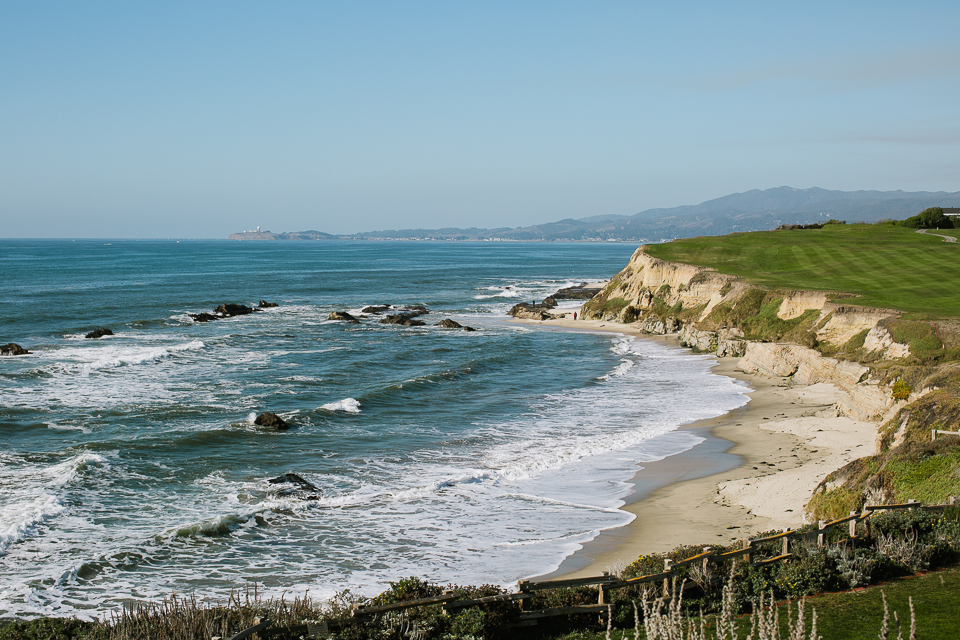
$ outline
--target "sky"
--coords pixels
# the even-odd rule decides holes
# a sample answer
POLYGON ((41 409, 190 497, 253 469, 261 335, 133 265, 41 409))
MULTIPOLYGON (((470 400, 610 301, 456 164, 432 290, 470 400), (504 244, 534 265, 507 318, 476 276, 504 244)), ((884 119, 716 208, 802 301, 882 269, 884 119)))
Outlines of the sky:
POLYGON ((277 232, 311 230, 339 233, 419 227, 512 227, 605 214, 629 215, 651 208, 691 204, 737 192, 783 186, 852 190, 960 191, 960 2, 567 2, 560 0, 494 2, 322 2, 8 2, 0 2, 0 237, 219 238, 257 226, 277 232))

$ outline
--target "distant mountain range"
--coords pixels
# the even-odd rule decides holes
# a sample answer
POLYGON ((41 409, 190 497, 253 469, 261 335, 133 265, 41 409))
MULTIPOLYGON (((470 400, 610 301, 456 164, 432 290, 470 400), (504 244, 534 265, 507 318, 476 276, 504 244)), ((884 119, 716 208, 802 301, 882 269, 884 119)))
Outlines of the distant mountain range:
POLYGON ((565 241, 605 241, 660 242, 668 239, 773 229, 782 224, 808 224, 832 218, 854 222, 875 222, 882 219, 904 219, 932 206, 960 207, 960 192, 834 191, 817 188, 801 189, 780 187, 734 194, 693 205, 648 210, 632 215, 601 215, 560 221, 526 227, 489 229, 469 228, 414 229, 386 230, 340 235, 311 231, 276 233, 261 231, 235 233, 228 237, 233 240, 395 240, 405 239, 438 240, 565 241))

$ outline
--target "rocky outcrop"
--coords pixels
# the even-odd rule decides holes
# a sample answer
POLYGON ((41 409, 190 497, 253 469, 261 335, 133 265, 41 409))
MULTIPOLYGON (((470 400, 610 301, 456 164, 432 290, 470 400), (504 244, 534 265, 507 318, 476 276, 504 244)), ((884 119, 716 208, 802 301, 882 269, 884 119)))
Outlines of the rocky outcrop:
POLYGON ((215 309, 215 313, 223 317, 231 317, 241 315, 245 315, 253 313, 254 309, 245 305, 225 303, 220 305, 215 309))
POLYGON ((416 317, 429 314, 429 310, 423 305, 418 304, 404 307, 400 309, 400 313, 407 316, 412 317, 416 317))
POLYGON ((273 413, 266 412, 256 417, 254 424, 274 429, 278 431, 289 429, 289 425, 280 417, 273 413))
POLYGON ((564 299, 589 300, 602 291, 602 288, 597 288, 589 287, 588 283, 584 282, 579 285, 560 289, 551 297, 557 300, 564 299))
POLYGON ((678 337, 681 344, 698 352, 713 353, 721 357, 740 357, 745 354, 748 342, 744 338, 743 332, 737 328, 723 329, 716 331, 707 331, 696 329, 692 324, 683 328, 678 337))
POLYGON ((362 313, 367 314, 379 314, 390 309, 392 305, 376 305, 372 306, 369 306, 362 309, 362 313))
POLYGON ((279 304, 265 301, 266 300, 261 299, 258 304, 258 309, 273 308, 279 307, 279 304))
POLYGON ((836 406, 841 413, 857 420, 877 421, 893 407, 894 402, 888 389, 869 377, 870 369, 860 363, 826 357, 812 349, 798 345, 750 342, 747 346, 746 352, 736 367, 741 371, 774 377, 791 377, 797 384, 810 385, 820 383, 832 384, 844 392, 844 399, 836 406))
POLYGON ((291 473, 285 473, 287 474, 267 480, 270 484, 281 485, 285 487, 276 492, 276 495, 282 497, 295 497, 306 500, 316 500, 320 498, 321 494, 321 490, 316 486, 303 478, 297 474, 291 473))
POLYGON ((745 286, 737 277, 719 273, 711 269, 661 260, 648 255, 642 245, 632 256, 626 268, 614 277, 600 293, 583 306, 583 318, 616 321, 622 321, 624 309, 634 307, 634 314, 644 315, 658 303, 670 308, 687 309, 697 308, 707 312, 729 296, 736 296, 745 286))
POLYGON ((380 320, 380 324, 387 324, 405 326, 425 326, 426 323, 409 314, 402 313, 388 315, 380 320))
POLYGON ((30 351, 15 343, 10 343, 0 346, 0 356, 11 356, 26 355, 30 353, 30 351))
POLYGON ((196 322, 208 322, 224 318, 250 314, 260 310, 262 308, 274 307, 279 305, 261 300, 260 305, 256 308, 252 308, 241 304, 225 303, 218 306, 213 313, 203 312, 196 314, 187 314, 196 322))
POLYGON ((328 316, 328 320, 332 320, 343 321, 353 324, 360 324, 360 321, 349 313, 344 311, 337 311, 331 312, 328 316))
POLYGON ((873 327, 869 332, 865 338, 863 348, 865 351, 879 354, 882 359, 897 359, 905 357, 911 353, 908 345, 895 342, 892 336, 886 327, 877 325, 873 327))
POLYGON ((549 309, 551 309, 556 305, 550 306, 541 304, 519 303, 513 307, 508 311, 508 315, 522 319, 539 320, 537 321, 553 319, 553 315, 549 313, 549 309))
POLYGON ((455 329, 461 329, 465 331, 475 331, 475 329, 468 326, 464 326, 453 320, 449 319, 444 319, 436 324, 435 326, 446 328, 455 329))
POLYGON ((110 336, 115 334, 108 328, 103 327, 101 328, 97 328, 90 332, 85 335, 85 338, 90 339, 98 339, 105 336, 110 336))

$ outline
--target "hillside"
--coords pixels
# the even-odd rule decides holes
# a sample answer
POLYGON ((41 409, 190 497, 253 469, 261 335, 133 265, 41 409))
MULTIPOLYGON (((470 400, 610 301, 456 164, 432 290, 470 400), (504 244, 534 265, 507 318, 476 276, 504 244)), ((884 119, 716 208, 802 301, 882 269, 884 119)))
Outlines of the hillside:
POLYGON ((954 435, 931 443, 931 430, 960 431, 960 272, 960 244, 885 225, 829 225, 821 229, 790 230, 682 240, 667 244, 640 247, 624 270, 582 308, 583 318, 629 323, 651 334, 676 333, 681 343, 697 351, 737 358, 740 371, 790 379, 798 384, 830 383, 843 393, 834 410, 853 419, 876 422, 878 455, 859 459, 827 476, 807 506, 810 518, 838 517, 868 504, 915 499, 946 499, 960 494, 960 441, 954 435))
POLYGON ((849 222, 873 222, 886 218, 903 218, 932 206, 960 206, 960 192, 835 191, 816 188, 802 189, 779 187, 765 190, 753 190, 710 200, 696 205, 651 209, 630 216, 613 214, 599 215, 523 227, 487 229, 477 228, 407 229, 375 231, 341 235, 333 235, 316 231, 277 233, 240 233, 231 235, 229 239, 322 240, 347 239, 385 240, 394 239, 549 241, 607 241, 658 242, 668 239, 774 229, 782 224, 808 224, 829 219, 843 219, 849 222))

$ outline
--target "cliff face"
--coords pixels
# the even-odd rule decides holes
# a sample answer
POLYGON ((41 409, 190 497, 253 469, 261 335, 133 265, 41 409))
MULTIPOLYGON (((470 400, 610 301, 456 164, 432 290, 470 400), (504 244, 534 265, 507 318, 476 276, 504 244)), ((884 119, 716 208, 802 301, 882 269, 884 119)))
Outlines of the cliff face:
POLYGON ((754 286, 737 277, 706 268, 660 260, 647 254, 642 245, 633 255, 627 266, 596 296, 582 307, 583 318, 635 324, 645 332, 659 334, 676 333, 681 343, 700 352, 740 358, 739 368, 745 372, 792 378, 800 384, 831 383, 844 392, 845 398, 837 410, 857 420, 879 420, 894 407, 890 388, 871 376, 871 369, 856 361, 864 356, 873 361, 901 358, 910 354, 908 345, 895 342, 884 323, 896 319, 899 314, 891 310, 862 307, 830 300, 827 293, 814 291, 776 291, 754 286))

